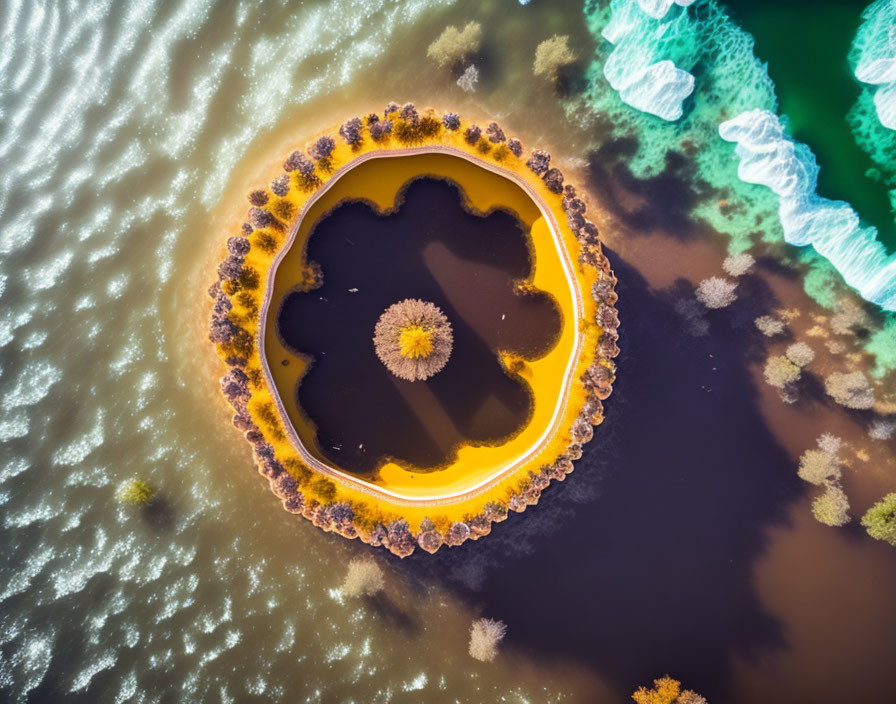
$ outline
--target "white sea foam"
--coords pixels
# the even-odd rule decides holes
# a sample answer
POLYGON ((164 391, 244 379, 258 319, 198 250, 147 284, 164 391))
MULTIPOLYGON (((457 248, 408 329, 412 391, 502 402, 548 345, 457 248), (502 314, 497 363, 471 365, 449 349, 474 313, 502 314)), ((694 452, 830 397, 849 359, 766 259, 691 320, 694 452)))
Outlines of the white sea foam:
POLYGON ((719 125, 719 133, 722 138, 737 144, 735 151, 740 160, 738 174, 743 181, 768 186, 779 198, 779 214, 786 241, 797 246, 811 245, 838 269, 847 283, 857 289, 863 297, 889 310, 896 310, 896 255, 887 256, 884 246, 878 241, 876 228, 862 226, 858 215, 846 202, 823 199, 815 193, 819 168, 809 148, 789 138, 779 118, 768 110, 751 110, 719 125))
POLYGON ((875 86, 874 104, 880 122, 887 128, 896 130, 896 2, 892 0, 877 0, 864 11, 863 20, 855 41, 855 50, 858 54, 855 76, 860 82, 875 86))
POLYGON ((610 21, 602 32, 603 37, 615 45, 603 67, 604 76, 623 101, 634 108, 657 116, 668 121, 678 120, 683 114, 683 102, 694 90, 695 81, 692 74, 676 66, 674 62, 662 56, 662 45, 674 31, 674 22, 664 20, 674 3, 680 6, 690 5, 692 0, 615 0, 612 4, 613 11, 610 21))

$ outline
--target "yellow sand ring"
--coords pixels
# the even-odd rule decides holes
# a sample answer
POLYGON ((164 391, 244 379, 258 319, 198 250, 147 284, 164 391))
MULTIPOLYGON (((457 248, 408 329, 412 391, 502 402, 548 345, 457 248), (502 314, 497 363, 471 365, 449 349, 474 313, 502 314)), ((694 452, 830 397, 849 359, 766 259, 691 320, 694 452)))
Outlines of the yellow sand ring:
MULTIPOLYGON (((548 170, 549 155, 536 151, 524 164, 518 140, 507 141, 492 122, 488 143, 469 122, 449 127, 448 114, 441 125, 431 114, 421 117, 408 105, 399 113, 387 113, 396 127, 391 137, 336 146, 312 171, 319 184, 309 196, 294 172, 271 183, 276 197, 251 196, 265 202, 265 211, 254 208, 244 229, 251 243, 227 243, 243 267, 234 273, 233 261, 210 292, 216 301, 211 334, 219 353, 232 368, 221 384, 237 412, 234 421, 254 446, 258 466, 290 512, 301 513, 321 527, 406 555, 418 545, 429 552, 489 533, 491 523, 534 503, 551 480, 562 480, 603 415, 601 401, 610 394, 616 349, 615 279, 597 241, 597 229, 584 218, 584 205, 555 168, 548 170), (455 465, 466 470, 417 474, 392 463, 382 467, 374 482, 362 480, 326 463, 309 446, 315 429, 297 410, 285 408, 278 389, 294 389, 303 372, 302 364, 268 365, 278 336, 264 334, 271 317, 271 302, 285 294, 276 274, 279 264, 305 247, 292 247, 298 236, 341 198, 338 187, 362 173, 365 162, 397 164, 394 183, 369 199, 382 210, 389 209, 401 184, 422 173, 448 177, 464 185, 463 168, 489 172, 526 193, 537 214, 530 219, 537 267, 531 284, 557 294, 557 277, 549 275, 552 262, 567 292, 559 297, 565 321, 559 343, 545 359, 526 362, 506 356, 506 367, 533 384, 537 412, 550 413, 550 423, 532 421, 509 445, 519 442, 508 459, 508 447, 461 447, 455 465), (553 355, 562 357, 562 383, 545 392, 537 366, 553 355), (427 161, 425 169, 404 173, 409 160, 381 158, 410 156, 427 161), (290 234, 285 243, 281 234, 288 225, 290 234), (493 127, 501 136, 492 140, 493 127), (425 138, 418 137, 427 124, 425 138)), ((426 357, 426 334, 409 329, 402 349, 412 357, 426 357)), ((483 192, 464 187, 474 207, 485 212, 494 205, 483 192)), ((309 279, 314 279, 313 265, 303 262, 309 279)), ((374 118, 365 120, 371 137, 374 118)))

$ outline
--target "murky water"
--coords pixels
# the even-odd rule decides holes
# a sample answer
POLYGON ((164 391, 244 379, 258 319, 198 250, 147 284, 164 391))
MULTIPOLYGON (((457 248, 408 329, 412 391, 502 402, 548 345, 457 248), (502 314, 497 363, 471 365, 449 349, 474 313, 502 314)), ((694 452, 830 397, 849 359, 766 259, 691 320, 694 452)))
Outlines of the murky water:
POLYGON ((561 330, 560 312, 548 294, 516 295, 514 285, 529 278, 532 270, 525 227, 513 214, 500 210, 483 217, 465 210, 458 185, 436 179, 421 179, 407 185, 397 212, 387 215, 376 214, 366 202, 344 203, 317 223, 308 243, 307 258, 321 265, 324 285, 310 292, 292 292, 285 297, 277 319, 278 334, 289 348, 315 360, 297 388, 282 391, 298 395, 298 404, 317 426, 317 448, 338 467, 367 474, 391 458, 427 470, 451 462, 461 442, 495 443, 522 430, 532 412, 531 389, 524 379, 508 374, 499 361, 499 350, 531 357, 543 355, 561 330), (372 341, 375 322, 386 308, 407 298, 433 302, 445 314, 452 327, 453 347, 446 367, 424 383, 399 380, 377 359, 372 341))
MULTIPOLYGON (((351 2, 309 3, 112 2, 50 3, 9 0, 0 5, 0 156, 0 416, 2 543, 0 590, 0 692, 11 701, 297 701, 622 702, 637 685, 668 671, 717 701, 839 701, 850 686, 866 702, 889 694, 896 570, 892 551, 854 531, 837 532, 809 521, 805 488, 794 479, 794 456, 829 424, 814 405, 789 411, 805 425, 790 433, 759 402, 748 336, 717 317, 719 336, 698 342, 683 336, 668 302, 639 271, 670 277, 671 261, 698 278, 717 268, 722 255, 687 218, 699 199, 675 178, 650 184, 672 206, 649 226, 663 247, 654 250, 605 227, 620 278, 625 356, 606 422, 571 480, 549 491, 537 509, 503 523, 486 540, 428 559, 386 560, 387 595, 376 602, 346 602, 337 592, 348 558, 369 549, 326 534, 283 512, 250 466, 249 448, 232 429, 217 387, 219 364, 205 341, 206 287, 222 247, 245 211, 244 191, 269 179, 295 141, 347 115, 410 99, 500 119, 507 129, 572 165, 602 134, 567 118, 550 88, 533 80, 530 68, 535 44, 558 31, 586 58, 593 48, 578 3, 351 2), (480 91, 469 96, 421 57, 444 26, 471 19, 485 26, 480 91), (508 622, 507 646, 494 664, 479 664, 465 655, 469 622, 482 613, 508 622), (114 501, 115 485, 136 475, 157 487, 162 497, 154 512, 135 512, 114 501)), ((890 450, 863 491, 859 511, 895 484, 890 450)), ((581 170, 595 200, 608 208, 618 174, 581 170)), ((845 431, 858 432, 860 422, 838 414, 845 431)))

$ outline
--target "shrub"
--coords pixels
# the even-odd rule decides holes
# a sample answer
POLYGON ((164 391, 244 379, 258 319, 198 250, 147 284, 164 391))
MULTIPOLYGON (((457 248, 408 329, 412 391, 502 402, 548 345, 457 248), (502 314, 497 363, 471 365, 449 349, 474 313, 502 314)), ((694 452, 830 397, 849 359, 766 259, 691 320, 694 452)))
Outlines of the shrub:
POLYGON ((262 190, 254 190, 248 194, 247 198, 252 205, 258 207, 264 206, 268 200, 268 195, 262 190))
POLYGON ((813 361, 815 354, 811 347, 804 342, 798 342, 791 345, 786 349, 785 356, 793 363, 800 367, 804 367, 813 361))
POLYGON ((505 142, 507 140, 504 132, 496 122, 491 122, 488 126, 486 132, 489 141, 496 144, 505 142))
POLYGON ((823 493, 814 500, 812 506, 813 516, 820 522, 826 525, 834 527, 842 526, 851 521, 848 512, 850 507, 847 496, 839 486, 833 485, 828 485, 823 493))
POLYGON ((825 378, 825 388, 827 393, 839 404, 851 409, 868 409, 874 405, 874 394, 865 375, 859 371, 848 373, 834 373, 825 378))
POLYGON ((370 124, 369 131, 371 138, 375 141, 380 141, 391 133, 392 131, 393 124, 391 120, 382 120, 370 124))
POLYGON ((136 479, 130 479, 119 486, 116 493, 117 498, 122 502, 137 505, 145 505, 151 502, 155 496, 155 492, 148 484, 136 479))
POLYGON ((748 253, 742 253, 735 255, 730 255, 723 261, 723 268, 730 276, 737 277, 741 276, 749 271, 755 263, 754 257, 748 253))
POLYGON ((552 81, 557 81, 561 69, 573 63, 576 57, 568 45, 569 36, 565 35, 556 35, 540 43, 536 48, 533 71, 536 76, 542 76, 552 81))
POLYGON ((471 125, 466 129, 464 133, 464 137, 467 143, 471 145, 475 145, 479 140, 481 136, 481 128, 476 125, 471 125))
POLYGON ((805 481, 815 485, 823 485, 841 478, 841 470, 835 455, 820 449, 808 449, 800 458, 798 476, 805 481))
POLYGON ((766 382, 772 386, 779 389, 783 389, 787 386, 799 380, 801 373, 800 368, 784 356, 775 356, 768 359, 765 366, 764 373, 766 382))
POLYGON ((254 207, 249 210, 248 217, 249 221, 255 228, 260 229, 268 226, 272 224, 274 219, 272 213, 267 210, 262 209, 258 207, 254 207))
POLYGON ((248 239, 244 237, 234 236, 236 237, 230 237, 227 242, 227 248, 230 253, 238 257, 243 257, 250 251, 250 243, 248 239))
POLYGON ((453 131, 459 129, 460 123, 460 119, 458 113, 447 113, 442 116, 442 122, 446 129, 453 131))
POLYGON ((540 176, 542 176, 549 170, 551 157, 548 152, 541 150, 533 150, 530 157, 525 164, 535 173, 540 176))
POLYGON ((470 631, 470 637, 469 652, 472 657, 483 662, 492 662, 497 654, 497 646, 504 638, 506 631, 506 626, 503 622, 485 618, 481 618, 473 622, 470 631))
POLYGON ((271 182, 271 189, 274 194, 281 197, 286 196, 289 191, 289 176, 286 174, 282 174, 271 182))
POLYGON ((350 145, 354 145, 359 144, 362 140, 362 130, 363 124, 360 118, 356 117, 348 120, 341 125, 339 131, 340 136, 350 145))
POLYGON ((871 537, 886 542, 896 547, 896 492, 886 495, 866 512, 861 522, 871 537))
POLYGON ((327 159, 335 148, 335 142, 330 136, 322 136, 309 148, 309 153, 312 158, 319 161, 320 160, 327 159))
POLYGON ((402 106, 399 114, 402 119, 416 126, 419 120, 419 114, 414 104, 410 102, 402 106))
POLYGON ((556 168, 551 168, 544 174, 543 179, 548 189, 552 192, 558 194, 562 192, 564 178, 561 171, 556 168))
POLYGON ((349 562, 347 574, 341 588, 343 595, 354 598, 364 595, 370 596, 382 590, 385 586, 383 571, 372 557, 354 558, 349 562))
POLYGON ((434 61, 441 67, 451 66, 461 63, 463 59, 477 51, 481 45, 482 31, 481 24, 472 20, 461 29, 455 26, 448 26, 442 33, 427 49, 427 56, 434 61))
POLYGON ((712 309, 718 309, 726 307, 735 301, 737 297, 734 292, 737 284, 719 277, 711 277, 700 282, 697 289, 696 294, 697 299, 707 308, 712 309))
POLYGON ((471 64, 464 71, 457 79, 456 83, 464 92, 475 92, 479 77, 479 72, 475 65, 471 64))
POLYGON ((784 333, 785 329, 785 324, 780 320, 769 315, 765 315, 756 318, 754 321, 755 326, 767 337, 773 337, 784 333))

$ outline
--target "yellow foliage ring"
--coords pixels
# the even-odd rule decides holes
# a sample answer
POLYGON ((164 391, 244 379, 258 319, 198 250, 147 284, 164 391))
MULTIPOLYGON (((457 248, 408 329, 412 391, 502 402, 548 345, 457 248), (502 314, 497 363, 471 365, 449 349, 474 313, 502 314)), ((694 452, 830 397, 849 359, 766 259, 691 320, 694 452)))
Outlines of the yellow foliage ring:
MULTIPOLYGON (((513 139, 505 145, 502 131, 496 147, 488 144, 473 125, 464 130, 429 129, 438 122, 429 115, 416 123, 402 115, 392 114, 397 134, 415 136, 422 121, 429 119, 427 137, 399 150, 367 138, 360 149, 340 147, 319 162, 312 178, 321 180, 313 193, 295 202, 295 174, 283 176, 271 184, 275 195, 289 190, 289 196, 255 204, 243 232, 250 237, 252 253, 238 252, 244 264, 236 275, 229 269, 210 290, 214 303, 211 338, 231 370, 222 380, 222 388, 236 410, 234 423, 254 446, 257 465, 288 510, 305 516, 321 528, 383 546, 404 557, 418 545, 429 552, 488 534, 492 522, 503 520, 509 510, 520 511, 535 502, 551 480, 562 480, 581 454, 581 444, 591 439, 591 426, 602 421, 602 400, 609 395, 615 369, 616 344, 615 279, 600 249, 596 228, 584 218, 584 205, 570 185, 562 188, 562 173, 533 162, 540 152, 534 152, 526 170, 518 158, 519 142, 513 139), (303 215, 343 172, 370 158, 424 152, 442 152, 454 154, 511 180, 524 189, 541 210, 554 235, 578 305, 574 321, 576 348, 566 376, 575 393, 563 395, 565 430, 546 433, 560 439, 564 447, 551 462, 530 469, 523 464, 523 475, 511 466, 462 495, 409 499, 326 466, 304 450, 286 416, 263 353, 264 331, 276 267, 290 247, 303 215), (259 278, 264 278, 264 299, 258 300, 259 278), (568 254, 569 244, 579 252, 575 262, 568 254), (592 295, 583 301, 581 288, 590 287, 592 295), (557 214, 567 216, 562 233, 557 214), (290 235, 284 244, 280 236, 289 227, 290 235)), ((233 245, 228 241, 230 252, 246 249, 244 244, 233 245)), ((518 363, 508 360, 510 370, 518 363)))

